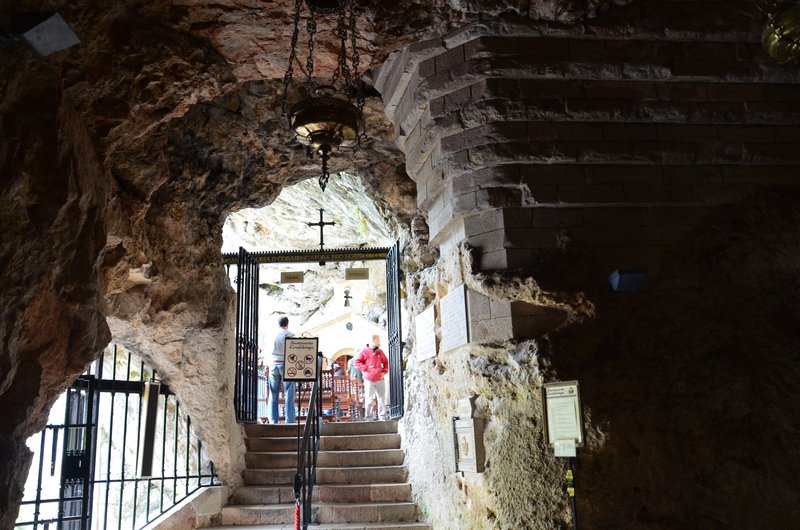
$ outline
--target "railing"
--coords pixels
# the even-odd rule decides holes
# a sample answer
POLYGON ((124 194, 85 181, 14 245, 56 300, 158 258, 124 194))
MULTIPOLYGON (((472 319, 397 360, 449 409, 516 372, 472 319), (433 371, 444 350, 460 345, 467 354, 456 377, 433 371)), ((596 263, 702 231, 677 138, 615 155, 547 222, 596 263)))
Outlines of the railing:
POLYGON ((30 438, 27 444, 35 453, 16 525, 18 529, 51 529, 75 530, 116 528, 136 530, 145 526, 202 487, 218 484, 213 467, 193 429, 190 418, 182 414, 179 403, 164 384, 160 385, 151 477, 139 477, 137 473, 141 435, 144 425, 143 390, 145 383, 158 381, 157 374, 139 360, 134 361, 133 355, 114 346, 63 395, 54 406, 50 416, 51 422, 43 432, 30 438), (63 424, 54 423, 59 417, 65 419, 63 424))
MULTIPOLYGON (((311 386, 311 391, 305 425, 301 436, 298 430, 297 470, 294 479, 294 490, 296 502, 296 512, 295 517, 301 521, 302 529, 306 530, 312 521, 312 497, 315 484, 320 437, 322 404, 321 383, 321 354, 317 360, 317 380, 311 386)), ((303 403, 302 395, 299 403, 303 403)), ((307 384, 301 386, 307 388, 307 384)))

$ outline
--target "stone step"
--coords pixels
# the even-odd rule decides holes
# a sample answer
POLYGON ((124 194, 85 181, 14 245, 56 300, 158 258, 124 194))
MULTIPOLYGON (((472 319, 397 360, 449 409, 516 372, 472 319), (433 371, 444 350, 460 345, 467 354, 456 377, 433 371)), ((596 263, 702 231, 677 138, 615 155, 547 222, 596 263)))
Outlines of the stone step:
POLYGON ((399 434, 394 433, 388 434, 348 435, 322 436, 320 442, 320 450, 329 451, 364 450, 379 449, 399 449, 401 446, 401 439, 399 434))
MULTIPOLYGON (((359 467, 393 465, 402 465, 404 460, 404 452, 400 449, 382 449, 376 450, 328 451, 322 451, 318 453, 318 466, 323 467, 359 467)), ((244 455, 248 469, 271 468, 287 468, 296 467, 297 461, 297 456, 295 452, 249 452, 244 455)))
MULTIPOLYGON (((354 502, 358 503, 373 502, 408 502, 412 500, 410 483, 395 483, 393 484, 335 485, 315 485, 312 498, 312 502, 354 502)), ((288 486, 246 486, 238 488, 233 499, 234 504, 281 504, 294 502, 293 487, 288 486)))
MULTIPOLYGON (((317 468, 316 484, 369 484, 402 483, 407 480, 407 468, 401 464, 396 466, 368 467, 347 467, 341 468, 321 467, 317 468)), ((266 468, 264 469, 245 469, 244 474, 245 485, 288 485, 292 484, 295 468, 266 468)))
MULTIPOLYGON (((244 424, 245 433, 248 438, 259 438, 290 437, 296 438, 299 424, 244 424)), ((300 433, 302 434, 304 428, 304 424, 300 424, 300 433)))
MULTIPOLYGON (((397 449, 401 448, 401 439, 398 433, 388 434, 346 435, 322 436, 320 442, 320 450, 342 450, 397 449)), ((296 450, 297 444, 296 437, 266 437, 262 438, 246 438, 248 451, 257 452, 286 452, 296 450)))
MULTIPOLYGON (((333 422, 323 423, 321 435, 325 436, 348 435, 377 434, 392 434, 397 433, 397 419, 396 420, 382 421, 333 422)), ((244 424, 245 434, 249 438, 297 437, 298 424, 244 424)), ((304 430, 305 424, 300 424, 300 432, 304 430)))
MULTIPOLYGON (((431 527, 423 523, 333 523, 331 524, 315 524, 312 528, 315 530, 431 530, 431 527)), ((221 526, 215 526, 214 530, 294 530, 294 524, 263 524, 265 525, 221 526)))
POLYGON ((291 437, 275 437, 253 438, 246 438, 247 451, 258 452, 267 452, 274 451, 278 452, 289 451, 296 451, 297 445, 296 435, 291 437))
POLYGON ((363 421, 357 422, 335 422, 323 424, 321 434, 323 436, 358 435, 381 434, 394 434, 398 432, 398 424, 397 420, 391 420, 389 421, 377 421, 367 422, 363 421))
MULTIPOLYGON (((312 508, 313 520, 320 523, 336 523, 415 522, 417 518, 417 506, 412 502, 397 502, 395 503, 324 503, 314 504, 312 508)), ((226 525, 259 524, 288 524, 294 521, 295 505, 293 503, 276 505, 250 505, 228 506, 223 508, 221 524, 226 525)))

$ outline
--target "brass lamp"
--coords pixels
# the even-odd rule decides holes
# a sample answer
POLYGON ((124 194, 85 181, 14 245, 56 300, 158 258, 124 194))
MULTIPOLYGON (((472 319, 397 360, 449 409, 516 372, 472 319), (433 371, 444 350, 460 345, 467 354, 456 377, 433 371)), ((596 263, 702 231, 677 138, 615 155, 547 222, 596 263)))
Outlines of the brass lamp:
POLYGON ((283 110, 298 141, 305 146, 310 157, 316 154, 321 158, 322 172, 318 180, 323 192, 330 177, 328 165, 332 152, 341 147, 353 148, 358 146, 363 129, 363 91, 357 80, 360 56, 356 45, 357 39, 354 10, 347 0, 296 0, 293 35, 288 68, 284 77, 283 110), (314 76, 314 49, 316 29, 315 15, 337 16, 338 57, 336 66, 327 84, 320 84, 314 76), (304 66, 305 78, 301 88, 305 95, 299 102, 288 108, 289 87, 293 74, 302 8, 304 3, 309 9, 306 27, 308 38, 308 54, 304 66), (348 57, 348 43, 350 48, 348 57))
POLYGON ((762 33, 762 44, 765 51, 778 63, 785 64, 796 62, 800 62, 800 2, 793 0, 760 0, 756 3, 769 17, 762 33))

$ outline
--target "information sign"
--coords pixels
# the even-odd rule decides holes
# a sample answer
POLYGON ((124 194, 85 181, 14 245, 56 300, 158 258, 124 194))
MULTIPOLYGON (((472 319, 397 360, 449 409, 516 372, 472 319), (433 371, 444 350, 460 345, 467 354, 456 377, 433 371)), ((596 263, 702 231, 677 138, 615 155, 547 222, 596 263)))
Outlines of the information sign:
POLYGON ((346 280, 369 280, 369 268, 347 268, 345 272, 346 272, 346 280))
POLYGON ((297 272, 281 272, 281 283, 303 283, 304 279, 304 274, 301 270, 297 272))
POLYGON ((287 381, 314 381, 317 377, 317 364, 318 338, 309 338, 292 337, 286 338, 285 345, 285 375, 284 379, 287 381))
POLYGON ((416 355, 419 360, 424 360, 437 356, 435 329, 435 306, 432 305, 421 313, 417 315, 415 319, 416 355))
POLYGON ((542 388, 544 408, 544 420, 546 441, 556 449, 556 456, 575 457, 575 447, 582 447, 584 440, 583 420, 580 399, 578 381, 561 382, 544 384, 542 388))

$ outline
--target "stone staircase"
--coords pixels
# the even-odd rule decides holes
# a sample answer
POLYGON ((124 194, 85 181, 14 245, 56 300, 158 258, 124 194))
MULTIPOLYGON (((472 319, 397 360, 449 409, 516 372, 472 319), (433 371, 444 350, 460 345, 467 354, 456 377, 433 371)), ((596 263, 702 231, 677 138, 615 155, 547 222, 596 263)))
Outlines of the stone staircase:
MULTIPOLYGON (((407 481, 407 472, 396 421, 377 422, 325 423, 322 428, 316 483, 313 494, 313 518, 315 530, 342 529, 378 529, 429 530, 430 526, 418 522, 418 509, 411 497, 411 487, 407 481)), ((291 485, 296 465, 296 425, 246 425, 248 451, 246 455, 245 485, 236 492, 233 503, 223 509, 221 525, 232 530, 257 529, 294 530, 294 493, 291 485)))

